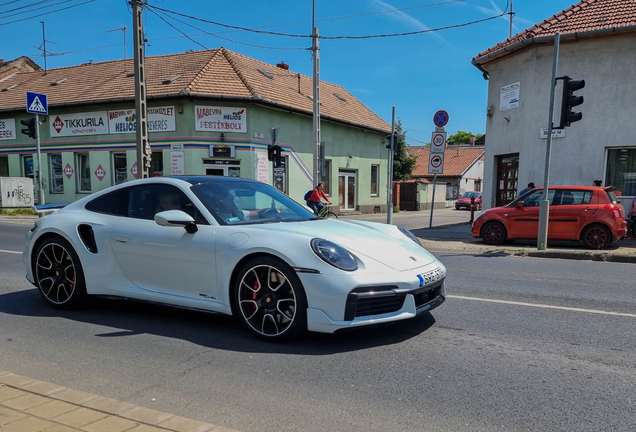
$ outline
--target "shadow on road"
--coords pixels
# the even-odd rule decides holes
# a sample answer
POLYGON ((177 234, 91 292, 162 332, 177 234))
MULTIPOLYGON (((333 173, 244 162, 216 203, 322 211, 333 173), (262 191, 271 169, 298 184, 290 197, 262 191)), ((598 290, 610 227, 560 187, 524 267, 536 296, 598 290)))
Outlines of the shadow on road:
POLYGON ((479 253, 468 253, 446 254, 439 254, 440 257, 465 256, 484 258, 498 258, 512 256, 513 254, 509 252, 502 250, 491 250, 479 253))
POLYGON ((330 355, 338 353, 362 350, 375 347, 396 344, 420 335, 430 328, 436 322, 432 315, 426 312, 415 318, 390 324, 363 328, 336 334, 307 333, 294 341, 282 344, 268 343, 255 338, 235 318, 225 315, 201 312, 141 302, 95 298, 83 309, 71 311, 58 310, 46 304, 36 289, 0 294, 0 313, 32 317, 53 317, 114 328, 110 331, 93 335, 97 337, 123 337, 141 334, 149 334, 163 337, 180 339, 209 348, 240 352, 274 353, 300 355, 330 355))

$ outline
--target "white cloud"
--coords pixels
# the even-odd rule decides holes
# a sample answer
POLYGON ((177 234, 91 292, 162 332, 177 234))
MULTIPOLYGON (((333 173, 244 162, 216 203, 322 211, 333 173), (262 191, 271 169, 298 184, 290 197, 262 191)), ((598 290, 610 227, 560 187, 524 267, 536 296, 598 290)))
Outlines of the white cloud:
MULTIPOLYGON (((387 17, 401 22, 408 25, 410 27, 421 31, 430 30, 430 27, 427 26, 419 20, 404 12, 398 10, 393 6, 381 0, 371 0, 375 5, 383 8, 383 10, 394 10, 394 12, 389 12, 382 15, 387 17)), ((447 43, 446 39, 441 36, 435 32, 431 32, 432 35, 447 43)))

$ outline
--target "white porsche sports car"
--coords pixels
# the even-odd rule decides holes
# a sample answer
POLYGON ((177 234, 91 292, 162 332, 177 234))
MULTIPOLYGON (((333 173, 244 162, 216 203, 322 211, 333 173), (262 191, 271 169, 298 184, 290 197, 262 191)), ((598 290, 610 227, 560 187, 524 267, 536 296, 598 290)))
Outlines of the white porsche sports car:
POLYGON ((67 205, 54 213, 38 220, 27 234, 24 258, 28 280, 35 285, 49 304, 61 308, 77 307, 87 295, 121 297, 235 315, 256 335, 267 340, 284 340, 298 335, 305 330, 330 333, 342 329, 411 318, 440 305, 445 299, 445 267, 421 246, 416 238, 406 229, 378 223, 317 218, 314 214, 273 187, 252 180, 221 177, 186 176, 142 179, 109 188, 67 205))

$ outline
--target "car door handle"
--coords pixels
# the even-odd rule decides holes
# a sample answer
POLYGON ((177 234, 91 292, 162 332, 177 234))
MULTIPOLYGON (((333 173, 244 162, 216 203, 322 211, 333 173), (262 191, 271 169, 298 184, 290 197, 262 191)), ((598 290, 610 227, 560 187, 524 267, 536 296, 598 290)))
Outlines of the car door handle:
POLYGON ((131 242, 131 239, 126 237, 119 236, 115 236, 114 238, 116 242, 121 243, 127 243, 131 242))
POLYGON ((584 211, 593 210, 595 209, 592 207, 588 207, 584 209, 586 210, 584 211))

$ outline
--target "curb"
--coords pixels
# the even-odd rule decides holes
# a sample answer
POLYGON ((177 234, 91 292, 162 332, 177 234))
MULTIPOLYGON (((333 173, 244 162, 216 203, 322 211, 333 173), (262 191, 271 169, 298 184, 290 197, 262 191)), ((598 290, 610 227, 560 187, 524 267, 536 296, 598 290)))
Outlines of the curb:
POLYGON ((410 231, 427 230, 436 230, 450 228, 467 225, 471 225, 469 221, 465 222, 462 222, 450 224, 446 224, 437 226, 433 226, 432 228, 427 227, 411 229, 410 231))
POLYGON ((234 430, 211 424, 197 421, 92 394, 74 390, 0 370, 0 394, 3 388, 15 393, 0 398, 0 409, 6 408, 24 415, 15 418, 15 422, 0 425, 0 429, 6 426, 24 421, 29 417, 38 422, 50 424, 39 430, 80 430, 69 428, 69 424, 61 419, 77 412, 77 417, 88 418, 87 413, 91 412, 98 415, 83 425, 75 425, 71 427, 86 430, 94 426, 99 429, 109 420, 116 419, 120 422, 126 422, 132 425, 120 430, 133 431, 141 430, 163 432, 238 432, 234 430), (41 412, 46 412, 45 406, 50 404, 67 405, 74 408, 67 408, 62 415, 56 415, 37 414, 30 411, 42 406, 41 412), (29 398, 38 401, 19 408, 18 400, 29 398))
POLYGON ((636 255, 618 255, 606 253, 580 252, 541 251, 520 251, 515 253, 516 256, 524 256, 544 258, 551 258, 575 260, 587 260, 594 261, 615 262, 636 264, 636 255))

